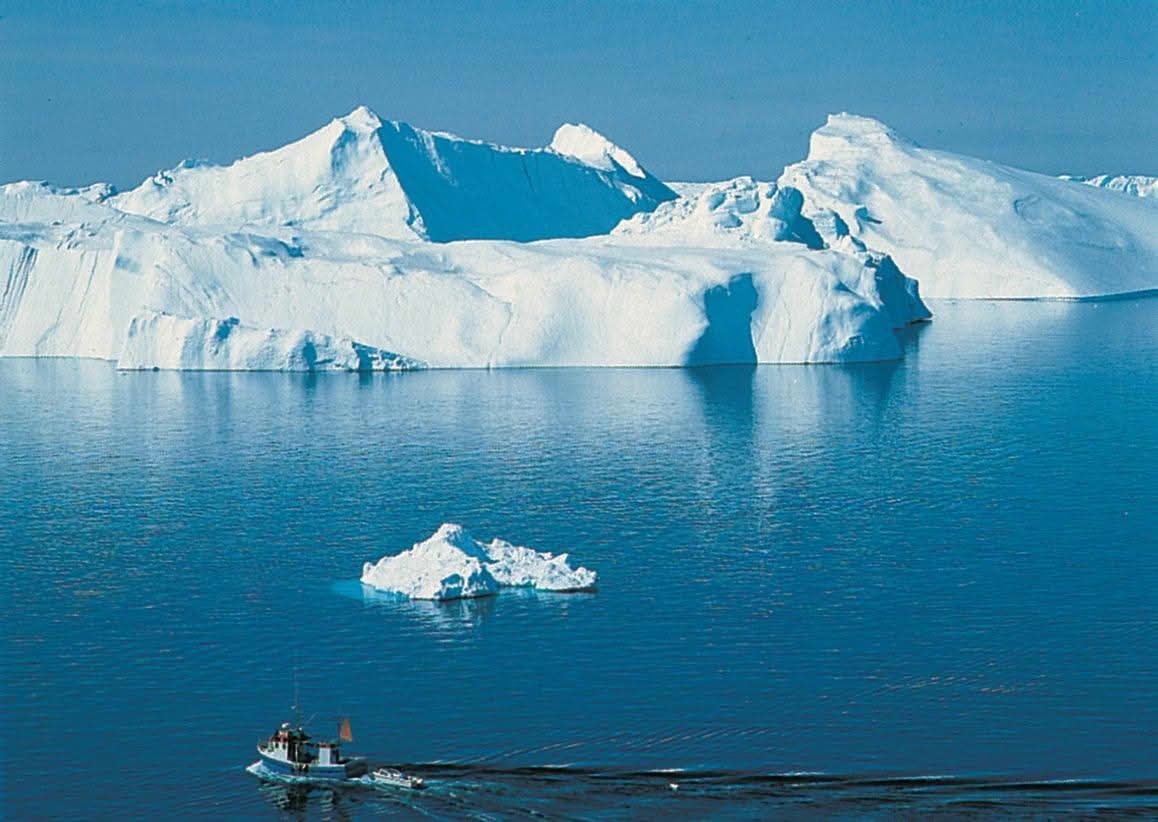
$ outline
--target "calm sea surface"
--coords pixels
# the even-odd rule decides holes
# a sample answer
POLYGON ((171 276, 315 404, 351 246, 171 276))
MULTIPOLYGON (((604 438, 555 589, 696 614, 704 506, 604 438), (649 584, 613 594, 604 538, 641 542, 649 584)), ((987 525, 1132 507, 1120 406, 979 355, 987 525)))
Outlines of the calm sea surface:
POLYGON ((934 323, 907 333, 904 362, 841 367, 460 371, 371 376, 118 372, 103 362, 0 360, 0 815, 9 818, 277 817, 623 817, 885 816, 926 811, 1040 813, 1114 808, 1158 812, 1158 299, 1088 304, 933 302, 934 323), (388 602, 357 584, 362 562, 407 548, 445 522, 572 558, 600 573, 597 594, 511 594, 467 603, 388 602), (337 715, 352 717, 356 753, 423 772, 433 786, 422 795, 355 789, 303 792, 250 777, 255 742, 289 715, 295 668, 306 713, 324 735, 337 715))

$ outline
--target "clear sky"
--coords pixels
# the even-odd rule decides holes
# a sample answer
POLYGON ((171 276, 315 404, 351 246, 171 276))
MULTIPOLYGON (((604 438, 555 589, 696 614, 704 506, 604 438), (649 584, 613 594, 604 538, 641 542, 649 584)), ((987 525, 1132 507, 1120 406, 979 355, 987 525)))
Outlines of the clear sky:
POLYGON ((39 178, 66 185, 108 180, 124 188, 189 156, 221 162, 288 143, 363 102, 388 119, 514 145, 543 145, 562 121, 585 121, 631 151, 655 174, 669 180, 721 179, 742 174, 774 179, 785 164, 804 158, 809 133, 831 112, 844 110, 876 117, 924 145, 952 150, 1044 172, 1158 174, 1158 0, 1006 2, 628 2, 340 2, 172 0, 152 3, 128 0, 65 3, 0 0, 0 181, 39 178))

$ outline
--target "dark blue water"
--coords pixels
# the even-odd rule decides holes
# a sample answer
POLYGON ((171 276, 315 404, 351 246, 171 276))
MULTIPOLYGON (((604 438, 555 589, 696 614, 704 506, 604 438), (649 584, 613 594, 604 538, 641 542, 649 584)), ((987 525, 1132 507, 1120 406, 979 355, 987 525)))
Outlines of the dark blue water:
POLYGON ((1096 304, 934 303, 935 322, 908 334, 905 362, 844 367, 439 372, 365 377, 246 374, 119 373, 101 362, 0 360, 0 592, 3 606, 0 810, 8 817, 272 816, 285 811, 324 818, 501 816, 530 811, 552 816, 888 816, 900 810, 1039 812, 1158 807, 1158 299, 1096 304), (444 605, 382 601, 355 583, 363 561, 407 548, 447 520, 541 550, 564 551, 601 574, 595 595, 518 594, 444 605), (357 752, 424 772, 434 786, 422 796, 353 790, 304 793, 262 784, 246 773, 255 741, 288 715, 296 667, 303 703, 323 733, 336 715, 352 716, 357 752))

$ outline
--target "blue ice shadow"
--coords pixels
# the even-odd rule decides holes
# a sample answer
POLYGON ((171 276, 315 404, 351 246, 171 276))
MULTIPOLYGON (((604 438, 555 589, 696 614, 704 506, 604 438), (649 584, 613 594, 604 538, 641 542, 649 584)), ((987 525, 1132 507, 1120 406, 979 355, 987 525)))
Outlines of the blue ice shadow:
POLYGON ((440 242, 468 239, 504 239, 524 241, 605 234, 621 221, 640 211, 652 211, 661 202, 674 199, 677 194, 653 176, 641 181, 616 166, 611 173, 587 166, 548 150, 500 151, 488 145, 439 135, 426 136, 404 123, 386 122, 377 133, 394 173, 415 209, 430 240, 440 242), (634 185, 644 197, 638 201, 626 195, 615 182, 634 185))
POLYGON ((756 364, 757 358, 751 331, 751 316, 758 304, 758 296, 750 272, 733 276, 728 282, 708 289, 704 295, 704 309, 708 324, 687 356, 685 364, 689 366, 756 364))

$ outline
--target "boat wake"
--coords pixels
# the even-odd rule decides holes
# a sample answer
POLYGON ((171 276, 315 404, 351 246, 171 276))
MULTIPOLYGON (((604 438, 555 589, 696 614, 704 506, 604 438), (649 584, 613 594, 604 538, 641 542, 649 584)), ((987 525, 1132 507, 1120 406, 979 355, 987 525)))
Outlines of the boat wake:
POLYGON ((572 815, 578 807, 595 814, 603 810, 651 815, 672 813, 717 818, 775 815, 797 811, 839 816, 852 812, 863 819, 903 814, 990 813, 1021 815, 1118 812, 1147 814, 1158 812, 1158 783, 1071 779, 1033 780, 945 775, 847 775, 803 772, 781 773, 664 769, 639 771, 558 766, 509 768, 447 764, 404 765, 406 772, 422 777, 428 790, 412 791, 384 786, 367 775, 345 780, 313 780, 273 773, 257 762, 246 769, 269 783, 277 793, 268 795, 279 806, 305 807, 318 796, 328 803, 403 805, 425 816, 451 819, 482 815, 572 815))

